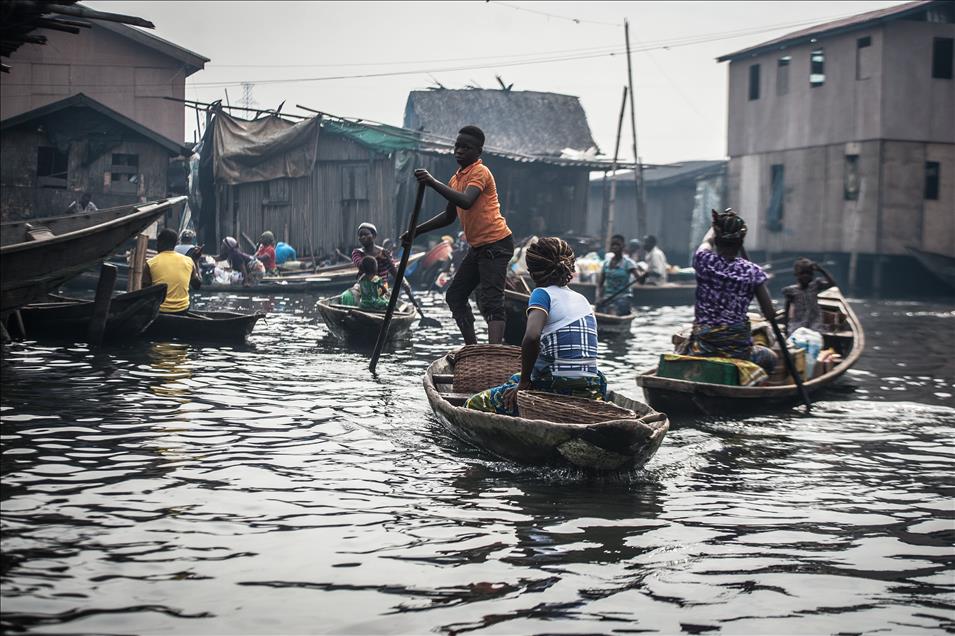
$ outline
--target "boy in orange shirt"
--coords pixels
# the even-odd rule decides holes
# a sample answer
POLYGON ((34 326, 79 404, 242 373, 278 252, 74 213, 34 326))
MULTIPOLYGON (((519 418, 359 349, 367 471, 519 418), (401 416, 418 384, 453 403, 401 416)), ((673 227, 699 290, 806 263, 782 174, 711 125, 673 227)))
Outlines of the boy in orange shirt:
MULTIPOLYGON (((478 306, 488 325, 488 339, 491 344, 499 344, 503 341, 505 322, 504 292, 507 267, 514 251, 512 234, 501 214, 494 176, 480 159, 485 139, 483 131, 475 126, 466 126, 459 130, 454 149, 454 156, 460 167, 446 185, 438 181, 424 169, 414 170, 417 181, 432 188, 448 201, 445 211, 416 227, 416 236, 450 225, 459 217, 467 241, 470 246, 446 293, 446 299, 466 344, 476 344, 473 315, 468 300, 473 290, 478 289, 478 306)), ((407 232, 401 238, 404 245, 409 249, 407 232)))

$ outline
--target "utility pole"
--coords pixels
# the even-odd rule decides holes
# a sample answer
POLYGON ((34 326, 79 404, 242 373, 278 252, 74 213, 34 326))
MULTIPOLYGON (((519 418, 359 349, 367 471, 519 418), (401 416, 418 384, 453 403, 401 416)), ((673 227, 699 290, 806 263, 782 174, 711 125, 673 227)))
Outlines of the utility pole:
POLYGON ((609 249, 610 240, 613 233, 613 227, 615 212, 616 186, 617 182, 615 175, 618 164, 619 150, 622 133, 622 126, 627 103, 628 87, 624 85, 622 99, 618 121, 614 155, 611 171, 611 175, 610 193, 605 231, 605 239, 604 250, 609 249))
POLYGON ((628 76, 628 85, 630 93, 630 113, 632 132, 632 148, 635 165, 634 174, 635 184, 636 224, 638 237, 642 240, 642 236, 647 232, 646 198, 645 194, 642 163, 638 154, 637 131, 635 121, 635 95, 633 87, 633 79, 629 33, 629 23, 626 18, 624 21, 628 76))

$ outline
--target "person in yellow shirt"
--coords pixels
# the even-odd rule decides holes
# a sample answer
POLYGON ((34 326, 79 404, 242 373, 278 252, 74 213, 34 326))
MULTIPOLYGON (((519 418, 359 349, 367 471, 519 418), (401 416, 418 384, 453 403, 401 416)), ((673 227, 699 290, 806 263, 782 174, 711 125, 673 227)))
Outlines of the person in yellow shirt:
MULTIPOLYGON (((430 187, 448 201, 445 211, 419 225, 415 233, 419 235, 447 226, 460 219, 469 249, 461 263, 446 294, 446 300, 466 344, 476 344, 474 317, 469 304, 469 297, 474 290, 478 289, 478 306, 488 325, 488 339, 491 344, 501 344, 505 329, 505 283, 508 264, 514 253, 512 233, 502 215, 495 181, 491 172, 480 158, 485 140, 484 132, 478 127, 469 125, 460 129, 454 147, 454 155, 459 167, 446 186, 423 169, 414 170, 418 182, 430 187)), ((410 249, 407 232, 400 237, 406 249, 410 249)))
POLYGON ((188 312, 190 304, 189 292, 190 288, 197 289, 201 287, 201 281, 193 259, 175 251, 178 236, 174 230, 166 228, 159 233, 157 239, 157 255, 147 261, 144 268, 142 279, 143 288, 153 284, 165 283, 167 287, 166 297, 160 307, 160 312, 168 314, 183 314, 188 312))

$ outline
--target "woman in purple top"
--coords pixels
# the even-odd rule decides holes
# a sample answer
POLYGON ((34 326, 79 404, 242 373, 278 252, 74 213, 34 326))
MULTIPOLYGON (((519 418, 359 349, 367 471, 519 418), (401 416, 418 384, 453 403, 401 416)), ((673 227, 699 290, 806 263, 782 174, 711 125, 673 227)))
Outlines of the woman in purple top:
POLYGON ((767 276, 759 266, 739 256, 747 229, 744 221, 729 208, 723 214, 712 211, 713 219, 712 227, 694 255, 693 263, 697 283, 695 317, 692 334, 678 353, 687 355, 736 358, 753 361, 771 373, 776 363, 776 355, 768 348, 753 344, 747 310, 755 294, 762 312, 769 321, 774 320, 774 310, 769 292, 765 284, 767 276))

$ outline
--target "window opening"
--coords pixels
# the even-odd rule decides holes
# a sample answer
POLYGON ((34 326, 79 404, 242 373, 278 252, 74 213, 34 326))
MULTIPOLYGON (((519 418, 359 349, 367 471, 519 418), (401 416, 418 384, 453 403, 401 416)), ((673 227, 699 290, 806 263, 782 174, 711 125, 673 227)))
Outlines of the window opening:
POLYGON ((932 77, 936 79, 953 79, 953 65, 955 65, 955 38, 950 38, 938 37, 933 39, 932 77))
POLYGON ((825 81, 825 54, 823 48, 812 50, 810 57, 810 86, 815 87, 823 85, 825 81))
POLYGON ((871 40, 871 36, 866 36, 857 39, 856 60, 856 80, 868 79, 871 76, 873 59, 871 40))
POLYGON ((57 148, 48 146, 38 146, 36 174, 37 178, 37 186, 43 188, 65 189, 67 185, 68 169, 68 153, 61 152, 57 148))
POLYGON ((777 64, 776 91, 777 96, 782 96, 788 94, 789 90, 789 69, 791 60, 791 56, 785 56, 778 59, 777 64))
POLYGON ((783 230, 784 202, 784 166, 781 164, 773 164, 771 167, 771 189, 769 202, 767 210, 767 226, 770 231, 777 232, 783 230))
POLYGON ((857 200, 859 192, 859 177, 858 172, 859 156, 855 154, 850 154, 845 156, 844 189, 844 200, 857 200))
POLYGON ((760 93, 760 64, 754 64, 749 67, 749 100, 751 101, 759 99, 760 93))
POLYGON ((927 200, 938 200, 939 196, 940 162, 929 161, 925 163, 925 189, 924 198, 927 200))

